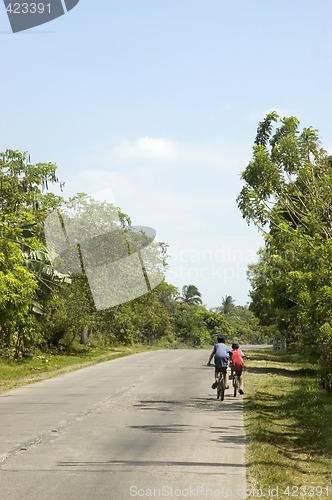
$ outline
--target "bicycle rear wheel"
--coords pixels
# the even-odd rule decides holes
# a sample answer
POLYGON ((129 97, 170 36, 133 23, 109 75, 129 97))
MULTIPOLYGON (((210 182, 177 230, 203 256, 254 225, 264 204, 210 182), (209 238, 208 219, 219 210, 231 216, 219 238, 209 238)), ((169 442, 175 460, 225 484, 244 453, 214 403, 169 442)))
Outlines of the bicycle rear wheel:
POLYGON ((217 388, 217 399, 221 398, 220 397, 220 381, 218 381, 217 388))
POLYGON ((233 378, 233 383, 234 397, 236 397, 238 388, 238 379, 236 375, 234 375, 233 378))
POLYGON ((217 398, 218 400, 220 396, 220 401, 223 401, 224 399, 224 395, 225 389, 223 377, 221 375, 221 377, 218 383, 217 392, 217 398))

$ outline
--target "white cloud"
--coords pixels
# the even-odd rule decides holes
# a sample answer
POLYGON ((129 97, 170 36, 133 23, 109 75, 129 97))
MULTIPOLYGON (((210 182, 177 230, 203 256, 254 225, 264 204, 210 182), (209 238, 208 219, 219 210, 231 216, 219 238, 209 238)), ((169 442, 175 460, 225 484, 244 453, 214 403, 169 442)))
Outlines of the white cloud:
POLYGON ((169 139, 162 138, 142 137, 134 142, 124 141, 114 147, 113 151, 114 159, 120 163, 146 162, 174 162, 178 157, 178 145, 169 139))
POLYGON ((80 161, 81 169, 73 176, 67 176, 65 196, 72 196, 78 192, 85 192, 92 195, 99 191, 94 197, 99 200, 104 199, 117 205, 132 217, 134 224, 146 224, 156 228, 163 227, 168 236, 167 226, 172 226, 172 231, 183 237, 190 237, 190 232, 196 235, 199 230, 208 231, 209 226, 215 224, 216 216, 221 224, 225 225, 225 218, 232 218, 234 212, 239 217, 235 199, 241 188, 239 174, 248 161, 248 154, 252 150, 244 144, 233 141, 219 140, 192 143, 186 142, 177 142, 170 139, 145 137, 134 141, 123 141, 107 151, 101 147, 95 155, 86 155, 80 161), (131 165, 128 165, 129 157, 131 165))
POLYGON ((220 139, 198 142, 182 142, 173 140, 169 138, 147 137, 141 137, 134 141, 124 140, 116 144, 103 145, 91 152, 85 152, 84 156, 75 158, 81 169, 97 172, 104 170, 112 170, 132 168, 144 168, 147 173, 157 168, 170 170, 201 168, 214 169, 228 171, 232 170, 241 171, 246 164, 251 153, 251 143, 240 143, 235 140, 224 140, 220 139))

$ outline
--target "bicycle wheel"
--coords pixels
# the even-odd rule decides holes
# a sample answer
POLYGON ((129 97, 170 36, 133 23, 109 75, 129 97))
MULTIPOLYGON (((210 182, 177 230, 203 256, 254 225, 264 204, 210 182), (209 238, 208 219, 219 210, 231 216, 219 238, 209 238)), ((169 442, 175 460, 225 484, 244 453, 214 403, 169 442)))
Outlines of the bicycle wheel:
POLYGON ((224 395, 225 389, 223 377, 221 375, 221 377, 218 384, 218 388, 220 400, 223 401, 224 399, 224 395))
POLYGON ((218 380, 217 389, 217 399, 219 399, 221 391, 220 388, 220 379, 218 380))
POLYGON ((238 379, 236 375, 237 374, 234 374, 233 379, 233 384, 234 396, 235 398, 237 394, 238 384, 238 379))

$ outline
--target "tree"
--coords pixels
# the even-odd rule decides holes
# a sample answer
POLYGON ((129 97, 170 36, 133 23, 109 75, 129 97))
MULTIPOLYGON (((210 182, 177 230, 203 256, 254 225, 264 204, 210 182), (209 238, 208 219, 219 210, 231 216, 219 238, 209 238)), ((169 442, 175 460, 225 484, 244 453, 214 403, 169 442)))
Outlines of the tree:
MULTIPOLYGON (((56 173, 57 165, 50 163, 44 163, 30 164, 30 157, 28 153, 10 150, 0 153, 0 220, 12 228, 19 228, 25 224, 40 223, 44 221, 49 211, 61 203, 61 198, 51 193, 46 193, 50 184, 59 183, 56 173)), ((42 227, 40 224, 39 229, 39 236, 42 237, 42 227)))
POLYGON ((200 293, 195 285, 186 285, 182 287, 182 295, 177 297, 177 299, 182 301, 189 305, 200 305, 202 304, 201 293, 200 293))
POLYGON ((262 344, 268 342, 273 336, 272 328, 268 328, 267 326, 260 325, 258 319, 248 306, 235 306, 234 310, 231 315, 227 315, 227 321, 234 332, 234 340, 237 340, 241 344, 247 343, 256 344, 262 344))
POLYGON ((292 231, 299 230, 298 234, 304 239, 309 235, 316 234, 317 228, 323 239, 330 238, 332 230, 331 221, 332 207, 330 202, 332 183, 331 159, 321 146, 317 130, 311 128, 305 128, 300 133, 299 122, 296 117, 281 118, 273 111, 259 125, 253 151, 253 158, 241 176, 245 183, 237 200, 238 204, 243 216, 248 223, 253 222, 264 232, 269 233, 265 230, 267 223, 271 231, 275 230, 292 231), (280 126, 273 132, 273 122, 279 122, 280 126))
POLYGON ((97 201, 82 192, 61 205, 61 210, 53 212, 46 222, 46 237, 55 255, 54 261, 60 270, 69 272, 73 282, 72 287, 64 287, 59 294, 64 301, 65 323, 57 313, 56 303, 52 304, 52 310, 48 315, 50 322, 53 315, 57 317, 57 324, 50 328, 52 343, 64 344, 68 346, 77 338, 86 344, 90 342, 89 335, 91 331, 101 331, 106 343, 158 342, 163 335, 167 336, 170 332, 170 317, 160 301, 169 302, 169 294, 174 293, 174 286, 170 292, 167 284, 162 281, 162 270, 166 256, 166 246, 152 241, 152 237, 147 228, 133 228, 129 217, 111 203, 97 201), (135 259, 134 266, 129 261, 132 255, 135 259))
MULTIPOLYGON (((259 125, 253 149, 253 159, 242 174, 245 184, 237 200, 239 208, 248 223, 253 222, 265 235, 265 251, 261 253, 259 265, 250 267, 249 275, 253 288, 251 295, 253 302, 250 308, 265 322, 277 324, 281 334, 287 337, 289 341, 309 349, 323 338, 323 349, 329 345, 329 328, 332 308, 331 271, 330 264, 332 256, 332 206, 331 202, 332 184, 332 165, 331 158, 321 146, 318 131, 310 127, 299 130, 299 122, 296 117, 281 118, 274 112, 269 114, 259 125)), ((326 355, 320 359, 326 365, 326 355)))
POLYGON ((21 346, 24 329, 29 313, 30 304, 37 288, 37 283, 32 273, 25 267, 20 246, 14 242, 4 239, 0 239, 0 347, 10 347, 13 342, 16 344, 16 355, 21 346))
POLYGON ((211 335, 204 318, 204 315, 206 311, 203 307, 197 304, 194 308, 193 304, 189 304, 184 301, 182 303, 178 303, 178 309, 175 315, 175 331, 177 340, 191 346, 198 347, 211 343, 211 335))
POLYGON ((62 272, 83 273, 87 276, 97 310, 115 306, 138 297, 151 290, 163 280, 163 270, 165 255, 163 244, 154 241, 154 232, 151 228, 132 227, 130 218, 121 212, 119 208, 109 203, 99 202, 84 194, 80 194, 70 200, 60 212, 55 212, 47 219, 45 228, 48 244, 58 256, 55 263, 62 272))
POLYGON ((228 315, 233 313, 235 308, 235 302, 232 296, 226 295, 226 296, 222 298, 222 305, 220 309, 220 312, 225 315, 228 315))
POLYGON ((202 308, 200 313, 210 334, 211 338, 210 337, 211 342, 215 342, 217 337, 221 335, 227 337, 233 336, 235 332, 232 328, 228 321, 228 317, 226 320, 223 314, 219 314, 218 312, 214 311, 208 311, 202 308))
POLYGON ((49 287, 63 278, 60 274, 55 272, 52 268, 47 251, 44 247, 42 224, 49 210, 59 205, 61 198, 51 193, 45 193, 49 184, 58 182, 55 172, 56 166, 50 163, 31 164, 29 154, 11 150, 7 150, 0 154, 0 240, 2 254, 8 259, 7 265, 2 267, 3 279, 0 301, 6 305, 7 314, 3 314, 0 320, 2 328, 11 333, 7 336, 6 346, 10 346, 13 336, 17 337, 16 352, 28 342, 32 342, 33 338, 32 332, 37 325, 30 327, 33 321, 33 314, 41 311, 40 297, 43 292, 43 287, 49 287), (10 289, 5 287, 5 283, 10 284, 10 289), (20 286, 15 277, 19 276, 20 286), (29 296, 29 304, 28 309, 26 302, 29 296))

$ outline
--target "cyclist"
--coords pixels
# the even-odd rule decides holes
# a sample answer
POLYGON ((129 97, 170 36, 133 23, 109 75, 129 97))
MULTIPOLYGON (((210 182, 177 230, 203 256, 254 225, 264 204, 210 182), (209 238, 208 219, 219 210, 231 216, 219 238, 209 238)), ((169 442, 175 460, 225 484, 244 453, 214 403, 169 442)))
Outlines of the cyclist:
POLYGON ((231 376, 233 376, 234 371, 238 377, 239 381, 239 392, 242 396, 244 394, 243 387, 243 374, 244 358, 248 358, 239 347, 239 343, 235 341, 232 345, 232 355, 230 361, 231 372, 231 376))
POLYGON ((219 343, 215 344, 207 364, 209 366, 211 365, 211 361, 214 355, 215 373, 215 381, 212 385, 212 389, 216 388, 218 384, 219 373, 222 372, 224 380, 225 389, 228 389, 229 387, 227 384, 227 371, 228 363, 229 359, 232 354, 232 352, 229 348, 225 343, 225 338, 222 336, 218 336, 218 342, 219 343))

